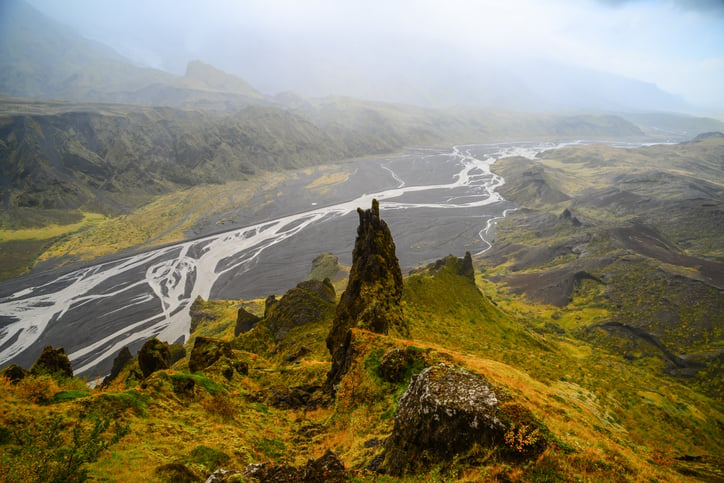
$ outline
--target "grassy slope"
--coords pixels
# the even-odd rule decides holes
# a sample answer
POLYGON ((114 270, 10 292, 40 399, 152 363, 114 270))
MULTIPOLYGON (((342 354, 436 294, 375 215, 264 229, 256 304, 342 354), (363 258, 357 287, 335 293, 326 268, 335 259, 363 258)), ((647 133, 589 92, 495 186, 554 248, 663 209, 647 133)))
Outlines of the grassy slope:
MULTIPOLYGON (((194 376, 197 388, 188 396, 174 393, 174 378, 188 378, 187 358, 176 363, 172 370, 155 373, 141 384, 129 374, 129 369, 109 388, 84 392, 77 382, 53 383, 33 378, 16 386, 3 384, 1 432, 44 423, 52 414, 58 414, 67 426, 80 418, 88 433, 93 415, 106 414, 129 426, 130 432, 87 467, 94 479, 118 481, 163 481, 154 468, 174 462, 182 463, 202 478, 216 466, 239 469, 252 462, 272 461, 300 465, 331 447, 349 467, 357 468, 356 481, 394 481, 362 470, 382 448, 365 442, 384 438, 391 432, 396 404, 407 383, 395 384, 382 381, 375 371, 383 354, 392 347, 410 347, 429 362, 448 361, 482 374, 524 404, 549 427, 556 442, 535 462, 508 461, 493 453, 468 455, 450 467, 438 467, 425 477, 429 481, 644 481, 648 480, 685 481, 693 475, 721 479, 722 429, 724 422, 721 401, 715 401, 645 367, 627 366, 619 357, 565 334, 538 332, 525 313, 512 314, 502 310, 467 281, 447 271, 435 276, 423 272, 406 278, 404 309, 414 335, 409 341, 355 330, 354 343, 358 358, 343 381, 335 403, 315 409, 280 409, 271 404, 273 388, 322 383, 329 367, 329 357, 324 342, 331 320, 293 329, 280 345, 260 326, 234 340, 235 311, 240 302, 207 302, 203 308, 211 320, 200 325, 194 334, 232 339, 236 357, 249 363, 249 375, 224 379, 219 363, 194 376), (82 396, 72 401, 43 404, 32 403, 33 394, 47 395, 49 399, 62 389, 75 391, 63 399, 82 396), (311 353, 292 364, 285 359, 304 345, 311 353), (696 461, 682 461, 687 454, 696 461)), ((0 457, 3 474, 15 476, 33 472, 34 460, 12 458, 12 437, 0 457)), ((262 303, 244 303, 248 310, 259 313, 262 303)), ((478 285, 489 290, 489 283, 478 274, 478 285)), ((402 481, 419 481, 419 477, 408 477, 402 481)))

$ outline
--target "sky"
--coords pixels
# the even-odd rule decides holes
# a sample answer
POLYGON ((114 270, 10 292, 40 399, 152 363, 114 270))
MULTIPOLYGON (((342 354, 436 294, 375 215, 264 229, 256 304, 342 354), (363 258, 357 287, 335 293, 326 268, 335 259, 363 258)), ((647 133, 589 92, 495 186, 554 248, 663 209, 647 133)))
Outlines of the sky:
POLYGON ((189 60, 201 60, 272 89, 295 89, 274 75, 273 69, 262 60, 272 58, 283 75, 303 65, 323 66, 337 73, 349 62, 363 61, 365 56, 383 66, 401 55, 425 57, 428 48, 435 45, 437 57, 453 51, 456 58, 487 60, 494 58, 539 58, 589 68, 651 83, 697 106, 724 111, 724 0, 303 0, 27 0, 38 10, 78 30, 84 36, 107 44, 135 62, 182 75, 189 60), (419 52, 410 51, 410 44, 422 47, 419 52))

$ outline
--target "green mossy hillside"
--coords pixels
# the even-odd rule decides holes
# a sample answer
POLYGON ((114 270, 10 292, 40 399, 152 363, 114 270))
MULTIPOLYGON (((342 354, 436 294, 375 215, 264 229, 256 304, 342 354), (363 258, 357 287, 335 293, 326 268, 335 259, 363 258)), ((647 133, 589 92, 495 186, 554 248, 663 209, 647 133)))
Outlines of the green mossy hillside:
MULTIPOLYGON (((0 405, 0 473, 13 480, 44 481, 48 478, 32 455, 44 454, 44 468, 62 468, 68 454, 77 450, 80 460, 74 474, 110 481, 173 481, 187 474, 200 481, 219 468, 242 471, 251 463, 272 462, 300 467, 331 449, 342 460, 352 481, 586 481, 715 481, 724 477, 722 467, 724 414, 721 402, 693 390, 676 379, 627 361, 566 331, 544 330, 532 321, 535 306, 517 305, 518 314, 508 312, 481 273, 472 281, 454 263, 425 268, 406 278, 402 301, 403 315, 410 327, 411 337, 404 339, 352 328, 351 345, 355 358, 332 399, 321 390, 331 363, 325 342, 334 314, 292 329, 279 341, 263 322, 235 338, 236 309, 241 306, 261 316, 264 302, 203 301, 204 316, 186 346, 186 356, 169 367, 143 378, 135 358, 122 369, 118 377, 103 388, 88 390, 80 380, 32 374, 14 385, 4 378, 0 405), (515 448, 525 446, 527 430, 512 434, 503 447, 476 445, 448 461, 435 464, 422 475, 384 476, 371 470, 384 454, 385 442, 393 430, 398 401, 407 388, 411 377, 440 362, 483 376, 545 428, 546 448, 532 459, 515 456, 515 448), (189 362, 196 338, 201 335, 227 341, 232 350, 199 372, 190 372, 189 362), (247 373, 228 369, 243 361, 247 373), (80 440, 92 442, 92 447, 77 448, 80 440)), ((252 481, 237 472, 227 481, 252 481)))

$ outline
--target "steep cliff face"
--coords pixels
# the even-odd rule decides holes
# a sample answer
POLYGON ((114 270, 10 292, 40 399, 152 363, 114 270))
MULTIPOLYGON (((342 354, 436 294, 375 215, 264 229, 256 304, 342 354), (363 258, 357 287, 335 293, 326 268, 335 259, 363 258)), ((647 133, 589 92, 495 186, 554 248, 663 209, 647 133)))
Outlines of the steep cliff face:
POLYGON ((332 367, 328 375, 327 385, 331 388, 338 383, 348 368, 351 355, 348 350, 349 344, 349 332, 351 328, 360 328, 383 334, 391 333, 404 336, 409 336, 409 329, 404 321, 400 304, 403 286, 402 276, 395 250, 395 245, 387 224, 380 218, 378 200, 373 200, 371 209, 366 210, 358 209, 360 222, 353 252, 353 263, 347 287, 340 299, 331 331, 328 336, 326 342, 332 356, 332 367))

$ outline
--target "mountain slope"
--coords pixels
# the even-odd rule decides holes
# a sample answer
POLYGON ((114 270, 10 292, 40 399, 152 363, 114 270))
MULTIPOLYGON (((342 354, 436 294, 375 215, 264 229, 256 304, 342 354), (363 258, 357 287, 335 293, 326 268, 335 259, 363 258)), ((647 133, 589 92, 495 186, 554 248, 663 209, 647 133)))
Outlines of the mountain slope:
POLYGON ((498 225, 499 241, 480 259, 489 270, 488 277, 506 286, 506 304, 531 306, 539 327, 573 334, 618 353, 634 366, 658 368, 712 394, 722 391, 722 364, 724 265, 720 228, 724 211, 724 173, 721 162, 724 151, 724 136, 715 133, 676 145, 658 145, 634 149, 619 149, 606 146, 580 146, 545 152, 538 161, 513 158, 497 162, 493 169, 507 179, 500 192, 521 207, 498 225))

